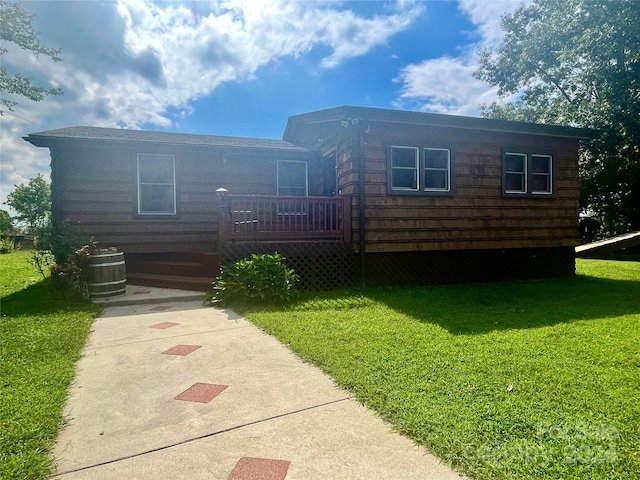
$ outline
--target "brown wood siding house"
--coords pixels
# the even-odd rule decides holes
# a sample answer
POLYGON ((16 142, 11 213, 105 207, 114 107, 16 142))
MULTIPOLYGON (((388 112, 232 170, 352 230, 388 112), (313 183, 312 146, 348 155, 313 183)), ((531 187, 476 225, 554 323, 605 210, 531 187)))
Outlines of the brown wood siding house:
MULTIPOLYGON (((218 238, 218 200, 216 190, 223 187, 233 193, 277 195, 277 161, 299 161, 309 163, 311 180, 319 176, 313 170, 318 153, 279 140, 181 134, 87 127, 71 127, 28 135, 27 140, 35 145, 49 147, 51 154, 52 213, 54 222, 63 221, 94 237, 103 245, 115 245, 128 253, 146 253, 180 251, 205 252, 215 251, 218 238), (148 187, 153 190, 155 179, 173 189, 168 209, 156 209, 151 204, 147 210, 142 197, 146 184, 143 170, 145 162, 165 162, 170 170, 164 179, 149 178, 148 187)), ((310 181, 309 194, 318 193, 319 183, 310 181)))
MULTIPOLYGON (((39 147, 48 147, 51 153, 53 218, 95 237, 101 245, 119 247, 133 264, 146 255, 176 252, 209 253, 290 250, 290 255, 313 258, 327 254, 321 263, 326 275, 364 280, 371 285, 407 283, 421 284, 573 275, 575 246, 578 242, 578 142, 593 137, 594 132, 574 128, 361 107, 340 107, 290 117, 282 140, 196 135, 84 127, 73 127, 31 134, 24 139, 39 147), (337 242, 355 262, 357 275, 338 271, 350 268, 348 261, 331 272, 337 242), (222 187, 229 193, 215 192, 222 187)), ((301 269, 310 265, 308 259, 297 264, 301 269)))
POLYGON ((283 138, 295 144, 320 150, 323 155, 333 151, 338 159, 339 185, 341 192, 353 196, 353 247, 359 259, 360 276, 373 285, 400 283, 433 283, 561 276, 574 274, 574 248, 578 243, 578 212, 579 208, 578 157, 579 141, 593 138, 596 132, 583 129, 405 111, 346 106, 290 117, 283 138))

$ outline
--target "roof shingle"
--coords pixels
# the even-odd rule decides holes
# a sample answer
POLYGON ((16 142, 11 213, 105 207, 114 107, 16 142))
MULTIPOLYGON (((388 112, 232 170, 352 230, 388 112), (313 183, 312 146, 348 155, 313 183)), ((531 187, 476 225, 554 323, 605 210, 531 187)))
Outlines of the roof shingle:
POLYGON ((306 151, 308 150, 283 140, 227 136, 191 134, 167 132, 137 130, 80 126, 74 126, 29 134, 24 139, 35 145, 47 146, 49 140, 62 139, 89 140, 101 140, 135 142, 142 142, 199 146, 229 147, 259 149, 306 151))

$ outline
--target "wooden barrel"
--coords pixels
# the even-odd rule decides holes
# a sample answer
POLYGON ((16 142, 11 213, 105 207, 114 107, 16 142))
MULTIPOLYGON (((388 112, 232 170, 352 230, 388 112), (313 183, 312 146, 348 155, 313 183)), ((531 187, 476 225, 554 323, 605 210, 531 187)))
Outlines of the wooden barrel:
POLYGON ((110 248, 106 249, 98 249, 89 257, 88 288, 89 296, 93 299, 99 299, 115 297, 125 294, 126 286, 126 270, 124 258, 124 254, 115 248, 110 248))

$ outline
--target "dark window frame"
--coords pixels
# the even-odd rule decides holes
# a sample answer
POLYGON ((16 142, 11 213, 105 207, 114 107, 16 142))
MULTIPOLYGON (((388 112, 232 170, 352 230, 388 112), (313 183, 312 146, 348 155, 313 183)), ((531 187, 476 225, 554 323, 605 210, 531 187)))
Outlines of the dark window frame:
POLYGON ((455 196, 455 152, 453 147, 436 143, 427 142, 403 141, 387 142, 387 195, 425 196, 455 196), (393 152, 395 148, 416 149, 418 158, 417 161, 417 183, 416 188, 398 188, 393 186, 393 152), (448 189, 430 188, 425 188, 426 164, 426 150, 443 150, 448 152, 448 189))

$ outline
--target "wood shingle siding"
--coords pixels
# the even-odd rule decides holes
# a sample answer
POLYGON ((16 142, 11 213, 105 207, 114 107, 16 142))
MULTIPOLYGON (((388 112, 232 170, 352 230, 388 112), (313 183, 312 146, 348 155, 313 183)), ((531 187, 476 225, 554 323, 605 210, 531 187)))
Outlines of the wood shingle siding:
POLYGON ((51 149, 53 217, 96 239, 102 246, 119 246, 126 254, 174 252, 216 252, 220 243, 265 242, 343 241, 353 253, 361 282, 369 276, 383 283, 411 282, 463 279, 468 262, 478 263, 477 278, 483 278, 482 270, 495 260, 498 273, 485 274, 487 279, 526 276, 530 265, 532 277, 573 273, 573 246, 578 243, 578 142, 596 137, 597 132, 567 127, 384 109, 344 106, 290 117, 282 140, 76 127, 31 134, 25 139, 35 145, 51 149), (307 206, 285 221, 282 210, 289 210, 295 197, 307 206), (335 193, 349 200, 339 205, 322 199, 335 193), (244 197, 249 207, 231 207, 244 197), (268 211, 258 205, 277 205, 268 211), (284 202, 276 195, 292 195, 284 202), (307 174, 304 185, 300 180, 305 169, 307 174), (216 193, 222 187, 229 197, 216 193))
POLYGON ((276 163, 279 159, 309 162, 309 195, 322 192, 322 179, 319 174, 318 154, 283 141, 144 132, 74 127, 33 135, 33 143, 49 146, 52 160, 52 196, 54 221, 67 223, 78 232, 93 237, 101 246, 116 246, 129 254, 178 251, 215 252, 218 236, 219 200, 215 190, 224 186, 229 192, 276 195, 276 163), (138 209, 138 154, 159 154, 172 156, 175 160, 175 180, 176 215, 139 214, 138 209))
POLYGON ((560 246, 572 246, 577 243, 578 191, 576 167, 571 165, 572 159, 556 155, 555 194, 553 198, 505 198, 502 193, 501 163, 500 148, 496 147, 493 155, 484 155, 480 158, 459 152, 469 149, 463 144, 453 143, 455 168, 455 197, 388 195, 386 185, 386 175, 377 172, 387 162, 380 162, 378 155, 380 148, 366 149, 364 153, 368 171, 376 172, 367 175, 365 203, 367 251, 454 250, 472 248, 501 248, 530 247, 551 243, 560 246))
MULTIPOLYGON (((577 227, 578 209, 577 154, 578 140, 557 135, 553 127, 548 129, 533 127, 534 135, 526 131, 529 126, 519 125, 523 132, 500 131, 497 127, 489 131, 457 126, 458 119, 452 117, 443 121, 426 113, 426 121, 418 114, 411 115, 415 123, 406 122, 404 113, 344 107, 343 117, 363 116, 358 123, 367 127, 350 133, 361 138, 360 153, 364 168, 364 222, 360 222, 359 196, 354 194, 354 246, 357 250, 360 237, 358 229, 365 226, 365 252, 388 252, 506 248, 566 247, 578 244, 577 227), (389 191, 389 152, 392 145, 415 147, 419 149, 434 147, 451 149, 451 179, 453 195, 439 195, 435 193, 389 191), (504 196, 503 191, 502 151, 507 147, 529 152, 551 153, 553 158, 553 195, 523 196, 504 196)), ((305 125, 303 115, 300 124, 291 120, 284 138, 305 145, 304 137, 297 137, 297 131, 306 131, 307 138, 314 138, 308 131, 316 128, 311 124, 305 125)), ((342 180, 350 180, 350 193, 358 194, 358 162, 344 162, 342 180)), ((317 137, 332 137, 326 132, 331 129, 330 122, 320 123, 316 117, 312 119, 320 125, 317 137)), ((334 125, 333 130, 348 137, 348 128, 334 125)), ((471 123, 483 125, 483 119, 472 119, 471 123)), ((343 138, 338 145, 347 143, 343 138)))

